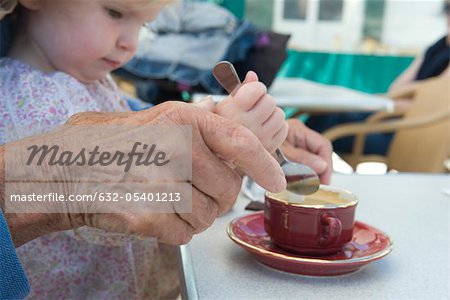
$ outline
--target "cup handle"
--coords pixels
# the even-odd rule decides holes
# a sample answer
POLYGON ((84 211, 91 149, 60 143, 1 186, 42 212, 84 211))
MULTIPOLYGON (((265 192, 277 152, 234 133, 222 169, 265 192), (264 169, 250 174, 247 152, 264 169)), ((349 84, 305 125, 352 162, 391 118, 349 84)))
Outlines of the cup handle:
POLYGON ((340 220, 335 217, 331 216, 327 214, 323 214, 321 217, 321 221, 322 225, 328 226, 329 230, 328 234, 320 239, 320 245, 323 246, 327 246, 334 243, 338 240, 341 235, 342 231, 342 224, 340 220))

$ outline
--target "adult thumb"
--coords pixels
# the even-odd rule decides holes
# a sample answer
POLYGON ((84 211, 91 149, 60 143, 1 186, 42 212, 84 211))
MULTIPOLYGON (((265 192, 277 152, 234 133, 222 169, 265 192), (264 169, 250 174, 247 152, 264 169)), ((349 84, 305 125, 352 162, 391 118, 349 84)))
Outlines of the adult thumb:
POLYGON ((283 143, 283 152, 287 157, 290 160, 294 162, 305 164, 312 168, 316 173, 321 174, 326 171, 328 165, 326 161, 321 157, 315 154, 305 150, 301 148, 297 148, 288 143, 283 143))
POLYGON ((199 101, 194 103, 193 105, 200 108, 207 110, 211 112, 214 112, 215 106, 212 96, 208 96, 199 101))

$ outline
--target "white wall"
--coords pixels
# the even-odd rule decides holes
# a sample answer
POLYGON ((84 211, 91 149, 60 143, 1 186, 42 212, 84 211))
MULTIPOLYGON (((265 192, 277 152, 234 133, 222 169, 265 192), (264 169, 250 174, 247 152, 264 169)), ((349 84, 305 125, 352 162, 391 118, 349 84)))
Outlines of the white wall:
POLYGON ((318 11, 318 0, 309 0, 307 15, 307 19, 303 21, 299 20, 289 20, 283 19, 283 0, 276 0, 274 3, 274 10, 273 27, 275 31, 292 34, 290 41, 290 46, 296 48, 301 48, 312 49, 322 51, 351 51, 358 45, 361 39, 362 27, 363 24, 364 0, 345 0, 343 10, 342 21, 317 21, 318 11))
MULTIPOLYGON (((342 22, 317 22, 317 0, 309 0, 307 20, 301 21, 283 19, 283 0, 274 0, 273 30, 291 34, 290 47, 319 51, 357 52, 364 51, 362 30, 364 22, 364 0, 345 0, 342 22)), ((447 32, 446 19, 445 15, 442 11, 444 0, 386 0, 381 39, 378 52, 396 54, 415 54, 420 52, 447 32)))
POLYGON ((382 43, 387 44, 393 52, 415 50, 423 49, 431 44, 446 33, 446 23, 445 14, 442 13, 443 0, 386 0, 385 9, 385 15, 383 25, 382 43))

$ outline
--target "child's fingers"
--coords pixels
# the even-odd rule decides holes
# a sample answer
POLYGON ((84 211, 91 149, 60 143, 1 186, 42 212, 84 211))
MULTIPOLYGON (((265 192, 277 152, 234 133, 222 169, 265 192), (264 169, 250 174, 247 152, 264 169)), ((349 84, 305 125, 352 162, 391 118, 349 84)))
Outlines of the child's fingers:
POLYGON ((266 131, 262 131, 265 133, 261 140, 262 143, 268 152, 272 153, 274 152, 276 148, 280 147, 285 140, 288 133, 288 127, 287 122, 283 121, 282 123, 278 123, 276 124, 266 131))
POLYGON ((248 71, 244 80, 243 84, 244 84, 252 82, 256 82, 260 80, 259 79, 257 75, 254 71, 248 71))
POLYGON ((270 117, 263 125, 258 128, 258 133, 257 135, 261 140, 266 149, 270 152, 273 152, 276 148, 280 146, 286 138, 288 133, 288 125, 284 119, 285 115, 281 109, 277 107, 274 111, 270 117))
POLYGON ((269 147, 268 151, 271 153, 275 152, 276 148, 280 147, 285 140, 287 136, 289 129, 287 122, 284 122, 280 129, 275 134, 272 138, 272 143, 273 147, 269 147))
POLYGON ((276 129, 276 127, 280 126, 280 124, 284 123, 285 119, 285 114, 283 110, 281 108, 277 107, 275 109, 268 119, 262 124, 262 128, 264 131, 268 130, 272 130, 276 129))
POLYGON ((236 104, 240 108, 244 111, 249 111, 258 101, 262 97, 267 94, 267 88, 263 83, 259 82, 251 82, 242 85, 236 94, 233 99, 236 104))
POLYGON ((274 97, 268 94, 266 94, 266 95, 259 99, 256 103, 248 112, 250 116, 251 119, 257 121, 258 124, 262 124, 266 122, 271 116, 274 112, 276 108, 276 101, 274 97))
POLYGON ((259 119, 253 114, 246 113, 246 126, 252 130, 260 139, 271 139, 274 134, 279 130, 282 125, 283 127, 285 122, 284 118, 285 114, 280 108, 276 107, 269 116, 270 117, 263 122, 259 119))

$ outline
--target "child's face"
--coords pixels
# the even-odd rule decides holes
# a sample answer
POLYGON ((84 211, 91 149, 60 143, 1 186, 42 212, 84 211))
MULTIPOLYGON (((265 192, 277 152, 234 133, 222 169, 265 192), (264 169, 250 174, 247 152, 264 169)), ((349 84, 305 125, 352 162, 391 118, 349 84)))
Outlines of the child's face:
POLYGON ((69 74, 82 82, 91 82, 105 77, 107 73, 121 66, 131 59, 136 50, 139 32, 144 23, 151 21, 168 1, 163 0, 49 0, 43 0, 38 8, 30 12, 29 22, 30 37, 34 46, 32 50, 41 64, 46 64, 50 70, 59 70, 69 74))

